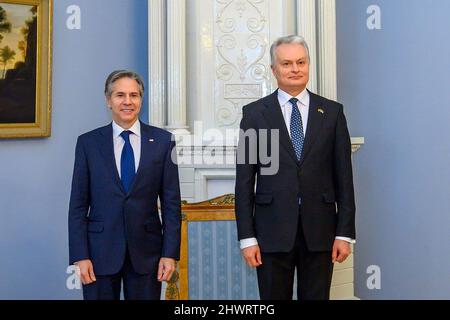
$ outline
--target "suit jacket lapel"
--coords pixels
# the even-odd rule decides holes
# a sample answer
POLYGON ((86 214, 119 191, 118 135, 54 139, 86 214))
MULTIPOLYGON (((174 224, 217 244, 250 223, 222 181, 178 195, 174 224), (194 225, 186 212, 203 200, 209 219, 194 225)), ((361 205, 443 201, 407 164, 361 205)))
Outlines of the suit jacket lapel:
POLYGON ((271 95, 266 97, 263 101, 266 107, 263 113, 265 118, 269 124, 272 129, 279 129, 280 145, 284 147, 293 160, 298 164, 297 158, 286 125, 281 109, 278 99, 278 89, 271 95))
POLYGON ((308 117, 307 127, 303 149, 300 164, 301 165, 307 156, 315 140, 319 134, 325 116, 326 115, 318 111, 319 108, 323 108, 323 106, 320 106, 320 101, 316 95, 308 91, 310 95, 310 101, 308 117))
POLYGON ((113 177, 113 179, 119 186, 123 193, 125 192, 119 175, 115 160, 114 149, 113 136, 112 123, 110 125, 103 127, 100 133, 101 140, 100 145, 101 152, 104 158, 106 166, 113 177))
POLYGON ((152 136, 152 132, 151 127, 146 125, 141 122, 141 154, 137 171, 129 192, 131 192, 139 182, 140 177, 141 177, 146 165, 147 164, 151 163, 151 160, 154 155, 154 151, 153 146, 155 143, 152 136))

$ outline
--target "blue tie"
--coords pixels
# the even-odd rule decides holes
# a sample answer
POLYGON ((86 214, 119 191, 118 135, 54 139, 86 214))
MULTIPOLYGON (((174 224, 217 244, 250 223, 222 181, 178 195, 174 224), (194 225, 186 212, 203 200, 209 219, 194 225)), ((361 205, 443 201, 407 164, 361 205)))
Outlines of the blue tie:
POLYGON ((290 125, 291 138, 292 142, 298 161, 300 161, 301 156, 304 143, 304 138, 302 118, 297 106, 298 98, 292 98, 288 101, 292 104, 292 109, 290 125))
POLYGON ((134 178, 135 174, 135 162, 133 150, 131 145, 129 136, 133 132, 126 130, 128 131, 124 131, 120 134, 125 142, 121 155, 121 181, 126 193, 128 193, 134 178))

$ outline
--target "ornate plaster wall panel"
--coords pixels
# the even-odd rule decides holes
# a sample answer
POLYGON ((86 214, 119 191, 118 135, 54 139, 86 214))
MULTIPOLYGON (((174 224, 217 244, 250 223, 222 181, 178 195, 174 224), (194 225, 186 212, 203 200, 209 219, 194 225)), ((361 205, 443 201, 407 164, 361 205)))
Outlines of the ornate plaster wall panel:
POLYGON ((286 16, 294 15, 295 2, 291 0, 272 1, 268 0, 213 0, 209 1, 187 0, 187 58, 188 78, 187 83, 188 91, 188 123, 192 129, 195 121, 202 120, 204 129, 217 128, 223 131, 230 128, 238 128, 241 117, 242 106, 269 94, 274 87, 271 77, 269 48, 272 40, 295 27, 295 22, 286 16))
POLYGON ((241 110, 242 106, 267 94, 270 88, 270 79, 268 63, 269 59, 269 21, 268 17, 269 1, 265 0, 215 0, 215 26, 214 30, 216 59, 215 100, 215 122, 218 127, 236 127, 241 117, 241 110))

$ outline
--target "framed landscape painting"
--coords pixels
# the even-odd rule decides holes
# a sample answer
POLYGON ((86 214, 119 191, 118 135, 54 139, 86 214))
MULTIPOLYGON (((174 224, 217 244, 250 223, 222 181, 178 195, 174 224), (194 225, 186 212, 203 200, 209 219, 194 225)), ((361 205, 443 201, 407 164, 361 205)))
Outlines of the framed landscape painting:
POLYGON ((0 138, 49 137, 51 132, 51 91, 52 85, 51 81, 52 61, 52 0, 0 0, 0 138))

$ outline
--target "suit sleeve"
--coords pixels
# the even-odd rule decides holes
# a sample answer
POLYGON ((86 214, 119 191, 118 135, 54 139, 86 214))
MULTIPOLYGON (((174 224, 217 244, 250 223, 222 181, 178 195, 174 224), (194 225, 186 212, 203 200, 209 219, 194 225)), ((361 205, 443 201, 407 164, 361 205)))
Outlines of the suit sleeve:
POLYGON ((176 157, 176 145, 173 136, 168 147, 164 161, 164 166, 159 196, 161 204, 161 210, 163 233, 163 238, 162 257, 171 258, 179 261, 180 255, 181 231, 181 201, 178 169, 176 157))
POLYGON ((251 132, 248 130, 255 130, 257 133, 257 128, 251 116, 248 111, 248 106, 243 108, 243 117, 240 124, 240 129, 236 163, 235 205, 235 211, 238 235, 238 239, 240 240, 248 238, 256 238, 256 235, 254 225, 254 200, 255 176, 257 172, 257 163, 253 163, 252 159, 258 158, 253 154, 255 151, 255 146, 251 146, 246 137, 246 133, 251 132))
POLYGON ((345 117, 343 111, 343 106, 339 104, 339 109, 337 118, 335 146, 334 153, 334 178, 335 182, 336 198, 338 209, 338 220, 336 232, 336 236, 348 237, 354 240, 356 236, 355 227, 355 206, 351 154, 352 154, 350 137, 345 117))
POLYGON ((89 169, 84 147, 81 137, 79 137, 76 144, 75 159, 72 181, 72 186, 69 207, 68 221, 69 243, 69 264, 73 264, 74 262, 86 259, 89 259, 89 254, 87 234, 87 216, 90 204, 90 192, 89 169))

